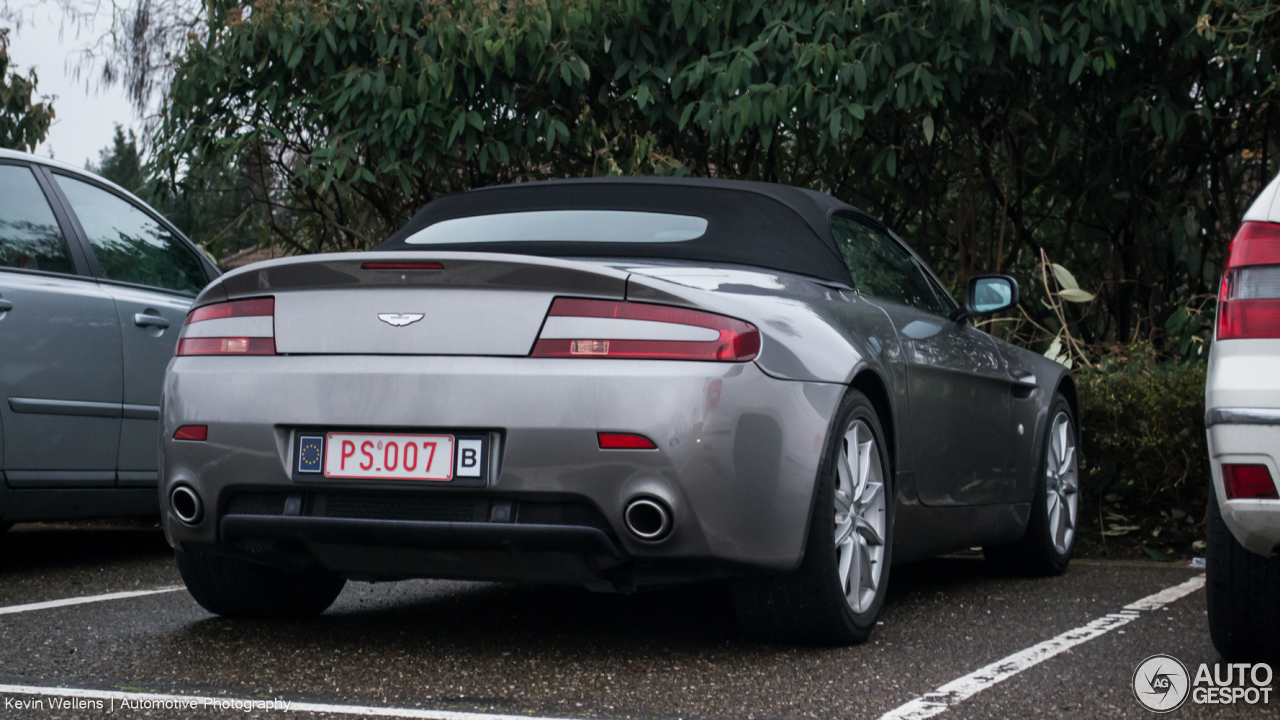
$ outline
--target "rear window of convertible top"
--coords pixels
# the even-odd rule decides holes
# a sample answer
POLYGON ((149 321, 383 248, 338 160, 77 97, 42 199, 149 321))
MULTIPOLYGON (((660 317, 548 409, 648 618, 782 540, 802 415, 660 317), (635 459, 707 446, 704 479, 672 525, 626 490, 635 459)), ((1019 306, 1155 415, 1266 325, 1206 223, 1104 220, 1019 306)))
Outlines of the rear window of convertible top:
POLYGON ((512 242, 668 243, 694 240, 705 234, 708 224, 706 219, 696 216, 650 212, 603 210, 548 210, 481 215, 445 220, 431 225, 413 234, 404 241, 407 245, 436 245, 463 243, 512 242))

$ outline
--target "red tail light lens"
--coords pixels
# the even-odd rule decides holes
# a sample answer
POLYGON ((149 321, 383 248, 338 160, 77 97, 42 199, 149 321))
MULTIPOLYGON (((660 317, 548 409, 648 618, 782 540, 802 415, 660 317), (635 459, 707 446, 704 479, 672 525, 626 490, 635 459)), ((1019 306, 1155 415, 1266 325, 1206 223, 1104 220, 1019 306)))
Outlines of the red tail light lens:
MULTIPOLYGON (((699 360, 705 361, 742 362, 754 359, 759 353, 761 341, 758 329, 743 321, 711 313, 683 308, 643 303, 565 298, 556 298, 548 314, 548 321, 532 352, 533 357, 699 360), (639 323, 580 323, 581 337, 548 337, 553 318, 605 319, 623 321, 643 321, 639 323), (670 339, 689 335, 687 328, 701 328, 715 333, 694 333, 707 339, 670 339)), ((574 323, 559 326, 562 332, 574 333, 574 323)))
POLYGON ((1280 264, 1280 224, 1257 222, 1244 222, 1231 242, 1228 252, 1227 267, 1232 268, 1255 265, 1280 264))
POLYGON ((186 338, 179 340, 176 355, 181 356, 222 355, 276 355, 274 338, 250 337, 211 337, 209 338, 186 338))
POLYGON ((178 428, 175 432, 173 437, 175 440, 198 441, 207 441, 207 426, 199 425, 192 425, 178 428))
POLYGON ((1252 222, 1242 224, 1228 251, 1227 269, 1222 282, 1219 298, 1217 340, 1280 338, 1280 224, 1252 222))
POLYGON ((266 297, 226 302, 203 306, 190 312, 185 322, 186 325, 209 320, 241 317, 274 316, 274 297, 266 297))
POLYGON ((197 308, 188 314, 176 350, 176 356, 229 355, 276 355, 274 339, 274 296, 218 303, 197 308))
POLYGON ((602 432, 597 434, 600 449, 656 449, 656 444, 644 436, 632 434, 604 433, 602 432))
POLYGON ((1278 493, 1267 466, 1258 464, 1223 464, 1222 469, 1226 499, 1278 499, 1278 493))

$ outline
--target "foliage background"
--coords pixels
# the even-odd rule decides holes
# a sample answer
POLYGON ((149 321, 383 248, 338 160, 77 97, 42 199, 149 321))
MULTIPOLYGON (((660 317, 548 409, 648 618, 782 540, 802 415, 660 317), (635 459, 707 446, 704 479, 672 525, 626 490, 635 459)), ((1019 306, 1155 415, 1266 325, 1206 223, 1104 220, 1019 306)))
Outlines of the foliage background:
POLYGON ((0 28, 0 147, 30 151, 46 136, 55 115, 51 102, 46 98, 36 97, 37 76, 33 70, 24 75, 10 69, 8 30, 0 28))

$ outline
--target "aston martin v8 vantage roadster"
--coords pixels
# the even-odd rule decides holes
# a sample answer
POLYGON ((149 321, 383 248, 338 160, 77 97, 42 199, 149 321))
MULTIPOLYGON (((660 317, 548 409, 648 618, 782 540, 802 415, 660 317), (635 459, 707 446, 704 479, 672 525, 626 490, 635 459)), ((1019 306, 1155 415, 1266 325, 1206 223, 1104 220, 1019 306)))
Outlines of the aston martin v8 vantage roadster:
POLYGON ((374 251, 287 258, 248 266, 220 277, 197 296, 163 387, 161 496, 166 529, 188 590, 208 611, 229 616, 300 616, 326 610, 348 579, 452 578, 575 584, 606 592, 688 581, 728 581, 738 615, 750 636, 768 640, 836 644, 863 641, 875 626, 893 565, 976 545, 1007 569, 1044 575, 1064 572, 1072 549, 1077 503, 1078 409, 1074 381, 1065 367, 978 331, 969 319, 1015 306, 1019 287, 1010 276, 969 277, 964 304, 957 304, 921 259, 876 219, 825 194, 772 184, 689 179, 617 178, 527 183, 472 191, 435 200, 374 251))

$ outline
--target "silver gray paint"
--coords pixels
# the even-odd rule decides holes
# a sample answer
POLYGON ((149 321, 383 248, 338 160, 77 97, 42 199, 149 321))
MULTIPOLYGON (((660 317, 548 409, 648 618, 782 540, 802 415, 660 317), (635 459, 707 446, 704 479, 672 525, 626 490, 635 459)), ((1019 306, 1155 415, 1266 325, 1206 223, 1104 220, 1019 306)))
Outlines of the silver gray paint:
MULTIPOLYGON (((55 214, 76 266, 73 274, 55 274, 0 268, 0 326, 0 464, 4 469, 0 497, 0 514, 8 521, 155 513, 154 489, 144 493, 133 488, 154 488, 157 482, 157 439, 162 377, 192 298, 162 291, 96 279, 88 259, 89 248, 68 209, 49 180, 50 169, 90 180, 144 208, 140 200, 112 183, 60 162, 0 149, 0 161, 31 166, 55 214)), ((200 258, 207 277, 217 276, 217 270, 204 258, 200 258)))
MULTIPOLYGON (((271 294, 288 318, 277 315, 276 334, 293 348, 346 353, 266 357, 182 357, 171 362, 165 384, 162 497, 179 481, 194 485, 214 508, 236 487, 299 489, 288 473, 293 426, 502 430, 506 442, 489 492, 528 498, 586 498, 604 511, 627 552, 636 558, 709 559, 777 570, 793 569, 800 561, 819 460, 835 408, 850 384, 874 375, 888 392, 899 516, 897 541, 903 561, 959 547, 1016 540, 1025 526, 1047 403, 1068 374, 1063 367, 949 320, 863 297, 852 289, 802 277, 754 269, 621 260, 590 262, 476 253, 377 253, 298 257, 232 271, 202 293, 196 304, 271 294), (746 320, 761 329, 762 349, 754 362, 744 364, 527 358, 542 315, 519 311, 528 303, 544 314, 551 297, 564 295, 656 302, 699 308, 746 320), (436 293, 453 309, 460 292, 496 310, 447 324, 447 338, 408 335, 427 321, 393 329, 375 319, 378 312, 430 313, 436 293), (650 493, 670 502, 676 518, 672 539, 659 544, 640 543, 624 532, 620 514, 627 498, 650 493), (598 450, 595 431, 639 432, 659 442, 658 452, 622 453, 598 450), (430 272, 362 271, 362 261, 439 260, 447 269, 430 272), (209 442, 172 441, 173 432, 183 424, 208 424, 209 442), (1035 376, 1033 388, 1013 371, 1035 376), (716 382, 719 401, 708 402, 716 382)), ((473 566, 397 551, 417 571, 507 577, 509 562, 477 554, 473 566)), ((192 529, 166 513, 166 531, 175 543, 217 543, 216 512, 192 529)), ((326 548, 322 553, 331 566, 348 571, 374 556, 326 548)), ((562 564, 540 579, 581 582, 583 569, 562 564)), ((364 488, 376 485, 323 481, 323 487, 364 488)))
POLYGON ((121 337, 115 304, 109 294, 91 280, 0 271, 0 295, 14 304, 0 325, 0 396, 7 400, 0 407, 4 417, 5 473, 28 470, 115 471, 120 438, 120 409, 123 402, 121 337), (115 408, 113 415, 17 412, 9 398, 106 404, 115 408))

